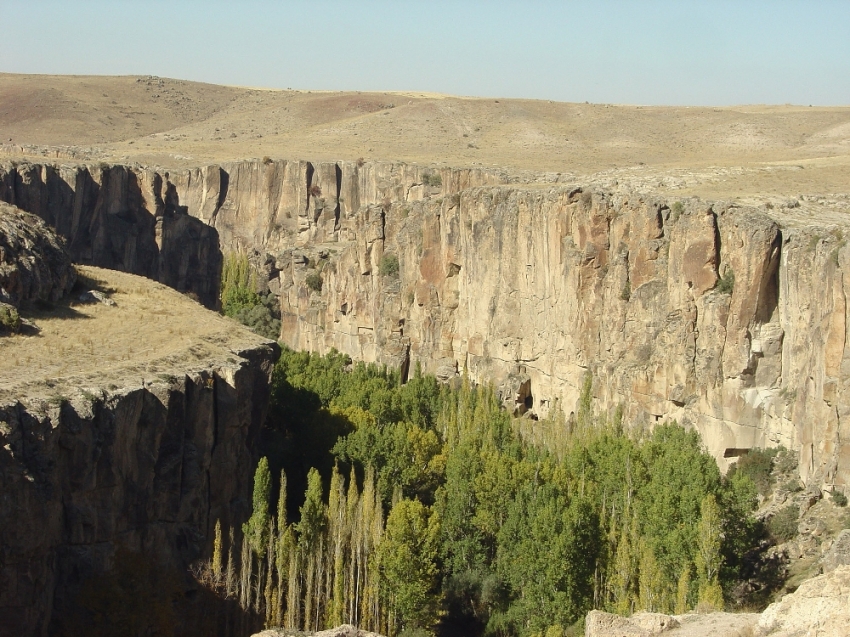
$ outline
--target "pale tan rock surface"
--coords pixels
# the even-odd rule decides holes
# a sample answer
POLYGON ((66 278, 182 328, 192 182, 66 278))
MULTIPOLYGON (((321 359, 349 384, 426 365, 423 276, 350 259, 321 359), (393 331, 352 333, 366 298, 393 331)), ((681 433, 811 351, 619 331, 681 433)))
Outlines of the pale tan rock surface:
POLYGON ((0 342, 0 509, 0 636, 45 635, 52 618, 63 615, 83 580, 108 568, 118 548, 127 548, 182 568, 211 549, 214 524, 238 525, 249 516, 255 454, 253 443, 266 413, 270 369, 278 353, 278 347, 163 285, 133 275, 81 266, 82 281, 102 289, 115 304, 59 303, 23 314, 41 328, 38 336, 12 335, 0 342))
POLYGON ((660 634, 666 637, 752 637, 760 615, 752 613, 733 613, 717 612, 702 614, 695 613, 673 616, 655 613, 640 612, 628 617, 623 617, 600 611, 591 611, 585 618, 585 637, 649 637, 660 634))
POLYGON ((381 637, 379 634, 362 630, 350 624, 346 624, 333 628, 314 632, 292 631, 288 631, 284 629, 273 629, 265 630, 252 636, 253 637, 288 637, 292 636, 303 637, 381 637))
POLYGON ((845 637, 850 631, 850 566, 840 566, 833 571, 811 579, 803 583, 795 592, 785 596, 782 600, 770 605, 762 614, 758 624, 758 634, 774 637, 845 637))
MULTIPOLYGON (((325 352, 333 347, 358 359, 408 367, 415 362, 444 379, 467 370, 472 379, 500 384, 506 404, 544 416, 556 402, 569 414, 575 407, 584 373, 593 372, 597 407, 612 410, 623 403, 628 422, 639 425, 672 418, 699 430, 710 452, 724 465, 745 449, 781 444, 801 453, 800 474, 807 483, 846 486, 850 464, 846 340, 848 284, 843 273, 850 257, 845 238, 850 226, 826 221, 803 225, 788 216, 799 209, 766 210, 646 195, 622 187, 612 190, 566 186, 506 185, 512 178, 499 170, 434 168, 382 162, 248 161, 183 170, 18 165, 0 169, 0 197, 30 208, 67 232, 69 246, 89 244, 91 232, 73 221, 85 198, 70 185, 120 175, 120 182, 160 185, 110 199, 115 210, 173 210, 186 226, 155 254, 158 279, 179 289, 201 290, 209 303, 216 284, 217 249, 247 251, 263 274, 263 285, 281 298, 282 338, 290 346, 325 352), (399 260, 398 274, 381 275, 384 253, 399 260), (57 204, 55 192, 62 182, 68 186, 74 206, 57 204), (735 275, 731 293, 715 289, 720 276, 735 275), (321 292, 305 285, 311 272, 323 277, 321 292)), ((110 266, 131 269, 140 261, 137 247, 120 253, 131 257, 110 266)), ((95 236, 109 236, 102 224, 95 236)))
POLYGON ((674 617, 657 613, 637 613, 628 618, 600 611, 592 611, 585 617, 585 637, 650 637, 670 630, 679 626, 679 622, 674 617))

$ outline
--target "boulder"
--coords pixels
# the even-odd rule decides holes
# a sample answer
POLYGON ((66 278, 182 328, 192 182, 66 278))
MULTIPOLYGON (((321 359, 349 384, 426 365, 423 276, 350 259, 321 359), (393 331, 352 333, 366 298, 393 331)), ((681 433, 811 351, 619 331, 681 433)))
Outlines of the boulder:
POLYGON ((832 572, 807 580, 793 593, 787 595, 767 608, 758 623, 758 634, 774 637, 841 637, 847 635, 850 624, 850 566, 839 566, 832 572))
POLYGON ((76 274, 63 240, 38 217, 6 204, 0 203, 0 302, 16 307, 28 301, 38 300, 54 302, 69 292, 76 280, 76 274))
POLYGON ((641 612, 627 618, 613 614, 594 610, 587 615, 585 622, 585 637, 649 637, 679 626, 679 622, 672 616, 657 613, 641 612))

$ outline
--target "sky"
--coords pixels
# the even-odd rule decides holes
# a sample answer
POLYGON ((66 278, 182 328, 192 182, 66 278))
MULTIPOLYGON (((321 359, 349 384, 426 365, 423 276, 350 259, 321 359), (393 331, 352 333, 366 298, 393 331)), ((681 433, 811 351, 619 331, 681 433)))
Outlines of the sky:
POLYGON ((850 0, 671 0, 513 1, 313 0, 306 2, 243 0, 76 0, 0 0, 0 71, 16 73, 150 75, 231 85, 312 90, 423 91, 470 96, 526 98, 576 102, 670 105, 798 104, 807 105, 850 105, 850 0))

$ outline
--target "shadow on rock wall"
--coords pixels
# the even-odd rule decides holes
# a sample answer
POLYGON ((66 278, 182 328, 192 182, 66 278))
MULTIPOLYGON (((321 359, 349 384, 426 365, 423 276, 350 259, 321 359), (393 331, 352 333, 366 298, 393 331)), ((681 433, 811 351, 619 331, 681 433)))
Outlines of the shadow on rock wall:
POLYGON ((39 216, 65 238, 74 262, 129 272, 157 280, 179 291, 192 294, 207 307, 215 308, 218 302, 222 256, 217 229, 188 214, 186 206, 181 206, 173 185, 156 172, 137 172, 124 166, 66 167, 27 165, 0 166, 0 199, 39 216))

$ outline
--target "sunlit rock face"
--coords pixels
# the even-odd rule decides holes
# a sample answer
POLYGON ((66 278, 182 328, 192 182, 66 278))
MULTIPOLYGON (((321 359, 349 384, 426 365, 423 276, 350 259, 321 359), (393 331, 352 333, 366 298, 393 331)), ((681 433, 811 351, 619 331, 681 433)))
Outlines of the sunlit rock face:
MULTIPOLYGON (((439 169, 385 162, 252 161, 177 171, 113 167, 102 169, 29 167, 27 175, 60 173, 65 183, 79 184, 79 172, 127 175, 127 182, 140 184, 141 205, 126 208, 152 211, 155 223, 139 232, 134 255, 149 241, 167 243, 156 228, 182 220, 173 259, 164 246, 158 253, 155 278, 181 289, 201 290, 210 305, 221 251, 246 250, 261 273, 260 286, 280 297, 283 341, 290 346, 324 352, 333 347, 358 359, 400 365, 405 372, 417 363, 445 380, 466 371, 473 380, 494 382, 510 410, 540 417, 556 404, 568 414, 574 411, 585 373, 592 372, 596 407, 612 411, 622 404, 627 422, 638 427, 671 418, 699 430, 709 451, 723 464, 754 446, 781 444, 801 452, 801 477, 810 482, 846 484, 850 467, 846 339, 847 289, 843 273, 850 257, 842 229, 815 222, 806 227, 783 227, 763 211, 688 200, 681 207, 664 198, 625 191, 607 192, 590 188, 508 184, 511 178, 496 169, 439 169)), ((74 204, 70 221, 58 213, 57 194, 23 186, 23 178, 13 181, 16 205, 36 211, 75 242, 74 218, 85 218, 86 204, 74 204)))

